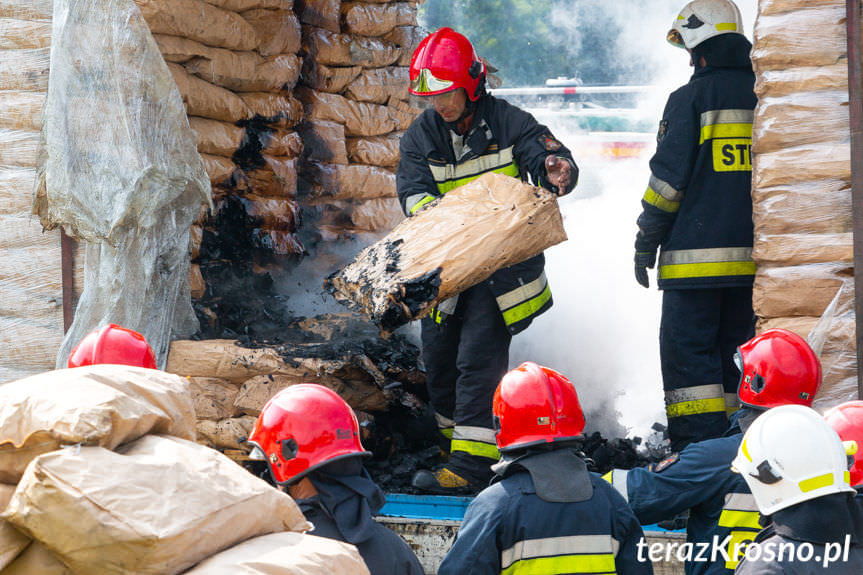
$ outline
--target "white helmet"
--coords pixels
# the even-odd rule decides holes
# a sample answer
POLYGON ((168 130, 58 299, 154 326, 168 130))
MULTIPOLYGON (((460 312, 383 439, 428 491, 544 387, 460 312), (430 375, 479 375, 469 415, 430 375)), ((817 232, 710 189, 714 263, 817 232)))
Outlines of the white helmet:
POLYGON ((667 40, 673 45, 691 50, 707 39, 723 34, 730 33, 743 34, 743 26, 741 14, 735 3, 729 0, 694 0, 686 5, 679 14, 667 36, 667 40))
POLYGON ((769 409, 755 420, 744 435, 732 468, 743 476, 753 495, 762 515, 768 515, 798 503, 835 493, 856 493, 851 486, 845 446, 831 426, 813 409, 798 405, 786 405, 769 409))

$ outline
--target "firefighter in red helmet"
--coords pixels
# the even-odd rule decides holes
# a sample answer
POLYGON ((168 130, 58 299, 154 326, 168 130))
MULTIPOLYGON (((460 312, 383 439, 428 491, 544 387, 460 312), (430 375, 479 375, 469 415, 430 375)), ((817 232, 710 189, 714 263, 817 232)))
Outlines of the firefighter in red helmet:
POLYGON ((496 441, 502 455, 500 462, 494 466, 495 482, 479 494, 469 506, 455 541, 438 570, 438 575, 498 575, 502 573, 616 573, 620 575, 648 575, 654 571, 647 557, 639 560, 637 549, 643 538, 642 528, 623 498, 597 474, 588 471, 585 463, 571 443, 583 433, 585 420, 575 388, 567 378, 551 369, 527 361, 504 376, 494 395, 496 441))
POLYGON ((267 402, 258 417, 247 443, 253 446, 252 459, 266 460, 273 481, 286 490, 297 502, 307 519, 313 523, 315 535, 351 543, 357 547, 372 575, 387 575, 391 574, 422 575, 423 569, 411 549, 395 533, 374 521, 373 516, 384 504, 384 495, 362 466, 361 458, 371 455, 361 444, 357 419, 349 405, 335 392, 318 384, 299 384, 280 391, 267 402))
POLYGON ((687 540, 697 545, 707 545, 717 550, 702 561, 686 560, 687 575, 732 575, 741 559, 746 541, 752 541, 761 529, 758 505, 744 479, 731 470, 731 463, 736 456, 744 434, 760 414, 776 407, 788 405, 810 406, 821 383, 822 375, 819 359, 801 336, 783 329, 770 329, 740 345, 733 357, 738 370, 738 398, 743 407, 732 416, 732 424, 722 437, 692 443, 678 454, 674 454, 654 466, 627 470, 615 469, 604 476, 626 499, 640 521, 645 524, 668 520, 688 511, 687 540))
MULTIPOLYGON (((413 122, 401 140, 397 180, 398 194, 404 213, 410 216, 422 209, 433 209, 433 202, 450 191, 490 171, 519 178, 562 195, 570 192, 577 182, 578 170, 568 149, 529 114, 485 92, 486 67, 467 38, 447 27, 426 36, 414 53, 409 70, 411 95, 432 105, 413 122)), ((544 258, 542 254, 498 271, 486 280, 439 304, 422 322, 422 351, 432 405, 443 441, 451 454, 447 465, 435 472, 420 470, 414 478, 413 486, 427 491, 449 493, 476 490, 485 485, 492 475, 490 467, 499 457, 492 428, 491 401, 496 384, 507 370, 511 337, 528 327, 533 319, 550 308, 553 300, 544 271, 544 258)))
POLYGON ((859 491, 863 490, 863 400, 853 400, 839 405, 827 411, 823 416, 826 420, 844 442, 856 442, 858 447, 853 455, 854 461, 850 469, 850 484, 859 491))
POLYGON ((67 367, 72 368, 100 364, 120 364, 152 369, 157 369, 156 361, 154 352, 141 333, 113 324, 109 324, 88 334, 81 341, 72 351, 67 360, 67 367))

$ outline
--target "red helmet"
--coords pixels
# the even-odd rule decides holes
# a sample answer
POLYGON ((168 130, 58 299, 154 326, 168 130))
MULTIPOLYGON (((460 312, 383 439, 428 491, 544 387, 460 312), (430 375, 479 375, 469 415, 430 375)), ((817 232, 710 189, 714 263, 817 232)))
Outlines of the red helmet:
POLYGON ((143 335, 135 331, 114 324, 110 324, 87 334, 72 351, 68 358, 67 367, 72 368, 97 364, 118 364, 134 366, 152 369, 157 369, 155 354, 143 335))
POLYGON ((483 93, 486 70, 485 65, 478 57, 470 41, 464 36, 445 26, 432 33, 421 42, 413 54, 409 69, 410 81, 409 93, 418 96, 430 96, 464 88, 470 101, 476 101, 483 93))
POLYGON ((564 376, 550 369, 528 361, 504 375, 496 390, 493 399, 493 413, 497 430, 496 439, 500 452, 553 442, 573 439, 580 436, 585 426, 585 420, 574 385, 564 376))
POLYGON ((803 338, 792 332, 784 329, 770 329, 753 338, 739 347, 734 359, 741 374, 738 390, 738 396, 742 404, 766 409, 782 405, 795 404, 811 407, 814 396, 820 386, 822 376, 820 362, 815 354, 803 338))
POLYGON ((323 464, 347 457, 360 455, 367 456, 372 454, 364 450, 359 437, 359 426, 356 416, 348 404, 334 391, 317 384, 304 383, 289 387, 277 393, 266 403, 256 421, 248 442, 256 448, 253 452, 253 458, 266 458, 275 483, 284 484, 293 483, 323 464))
POLYGON ((854 455, 854 462, 850 470, 850 484, 854 487, 863 486, 863 401, 857 400, 844 403, 833 408, 826 412, 824 416, 826 420, 843 441, 855 441, 859 447, 854 455))

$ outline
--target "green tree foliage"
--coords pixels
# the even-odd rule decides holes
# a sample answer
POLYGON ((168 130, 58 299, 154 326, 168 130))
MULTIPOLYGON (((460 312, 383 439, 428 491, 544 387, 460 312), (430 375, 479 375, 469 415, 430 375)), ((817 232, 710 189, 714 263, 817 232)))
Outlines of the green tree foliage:
MULTIPOLYGON (((546 79, 560 76, 581 78, 585 84, 593 85, 649 82, 655 67, 650 59, 651 55, 638 50, 639 39, 630 32, 648 10, 654 17, 658 12, 664 21, 682 0, 655 0, 649 4, 631 0, 427 0, 420 8, 420 23, 430 31, 448 26, 466 35, 474 44, 479 54, 500 69, 498 73, 506 86, 542 85, 546 79), (625 29, 630 31, 629 36, 624 36, 625 29)), ((651 34, 664 34, 664 30, 649 30, 651 34)))

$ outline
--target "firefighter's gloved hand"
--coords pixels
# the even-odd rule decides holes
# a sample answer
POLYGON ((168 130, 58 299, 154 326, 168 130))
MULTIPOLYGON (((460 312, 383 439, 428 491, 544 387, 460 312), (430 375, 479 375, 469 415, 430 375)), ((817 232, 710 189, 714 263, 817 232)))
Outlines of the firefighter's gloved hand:
POLYGON ((654 268, 656 256, 655 252, 636 252, 635 257, 635 276, 638 283, 645 288, 649 288, 649 280, 647 272, 647 268, 654 268))
POLYGON ((549 182, 553 187, 553 192, 559 196, 566 194, 570 187, 572 175, 572 167, 570 163, 567 159, 551 155, 546 157, 545 166, 549 182))

